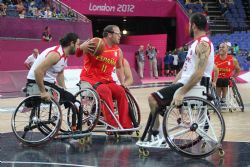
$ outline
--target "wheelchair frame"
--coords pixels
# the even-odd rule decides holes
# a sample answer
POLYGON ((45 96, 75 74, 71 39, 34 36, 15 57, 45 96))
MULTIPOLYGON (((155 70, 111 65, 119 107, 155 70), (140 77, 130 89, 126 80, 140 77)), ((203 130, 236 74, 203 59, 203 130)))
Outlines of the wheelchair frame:
POLYGON ((227 109, 232 112, 233 111, 235 111, 239 109, 240 111, 244 112, 244 104, 242 98, 240 94, 237 86, 234 80, 235 79, 230 78, 230 81, 232 84, 231 88, 229 85, 227 89, 228 89, 226 99, 226 106, 222 106, 220 101, 220 97, 217 94, 217 92, 214 96, 215 100, 216 98, 218 102, 215 102, 219 104, 215 105, 222 110, 225 109, 227 109))
MULTIPOLYGON (((12 116, 11 123, 12 129, 18 140, 24 144, 30 146, 38 146, 44 144, 48 142, 52 139, 62 139, 71 138, 80 139, 80 143, 84 144, 85 142, 89 140, 89 136, 91 135, 90 131, 82 131, 79 127, 79 131, 72 132, 70 126, 68 122, 65 127, 62 126, 63 118, 63 114, 59 102, 60 97, 60 93, 52 87, 45 85, 46 90, 50 93, 52 97, 50 101, 41 100, 39 88, 35 83, 27 86, 26 92, 28 96, 18 105, 15 111, 12 116)), ((78 117, 78 121, 81 115, 81 111, 77 112, 76 105, 68 101, 68 112, 70 111, 73 113, 74 117, 78 117)), ((81 123, 79 120, 76 125, 81 128, 81 123)), ((76 121, 77 119, 72 116, 72 120, 76 121)), ((69 119, 67 115, 67 123, 69 119)))
MULTIPOLYGON (((209 87, 207 83, 206 87, 200 86, 201 90, 199 92, 200 96, 196 97, 190 95, 197 95, 194 88, 187 93, 181 106, 165 106, 163 109, 164 114, 162 124, 162 128, 165 140, 168 144, 174 151, 183 155, 187 157, 196 158, 200 158, 205 157, 213 153, 217 150, 219 150, 219 155, 224 157, 224 152, 221 145, 225 135, 225 123, 223 118, 221 114, 215 106, 209 101, 207 99, 211 100, 211 96, 212 95, 208 94, 209 87)), ((152 129, 157 115, 162 112, 158 111, 154 115, 150 114, 148 121, 143 134, 141 138, 137 143, 139 147, 139 154, 144 156, 148 156, 149 152, 148 148, 167 148, 159 146, 155 147, 146 143, 153 140, 152 129)))
MULTIPOLYGON (((139 129, 141 128, 140 123, 141 119, 139 106, 136 100, 129 91, 129 89, 125 88, 125 90, 129 105, 129 110, 134 127, 135 128, 131 128, 127 129, 123 128, 116 116, 117 110, 114 110, 114 114, 112 111, 105 101, 98 96, 98 97, 100 100, 100 104, 103 103, 110 113, 112 117, 115 121, 117 123, 118 127, 115 127, 111 125, 106 122, 104 117, 101 115, 99 115, 99 119, 98 120, 99 124, 103 124, 101 126, 99 125, 95 126, 95 128, 91 131, 94 132, 104 132, 108 135, 112 135, 114 134, 116 138, 119 138, 119 135, 123 133, 127 133, 129 134, 135 132, 136 132, 136 135, 139 136, 139 129)), ((80 95, 82 92, 81 87, 85 87, 86 88, 86 85, 84 86, 79 83, 78 85, 80 89, 80 91, 76 93, 76 97, 80 95)), ((93 86, 88 85, 87 87, 91 87, 86 89, 88 89, 92 91, 97 95, 96 89, 95 91, 92 87, 93 86)), ((119 109, 118 108, 115 104, 115 109, 119 109)), ((101 109, 100 109, 99 113, 100 114, 101 114, 101 109)), ((81 99, 78 101, 82 101, 81 99)))

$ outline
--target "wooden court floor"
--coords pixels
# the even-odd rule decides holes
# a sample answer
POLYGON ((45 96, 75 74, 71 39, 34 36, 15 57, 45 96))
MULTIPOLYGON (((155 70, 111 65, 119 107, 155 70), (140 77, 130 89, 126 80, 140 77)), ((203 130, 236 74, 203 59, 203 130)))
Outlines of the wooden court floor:
MULTIPOLYGON (((250 110, 248 107, 250 103, 250 94, 248 90, 250 89, 250 84, 248 83, 246 84, 238 84, 238 87, 246 107, 245 112, 236 112, 238 111, 232 112, 224 111, 223 116, 225 120, 226 126, 226 132, 225 141, 246 141, 250 142, 250 110)), ((14 108, 19 104, 22 99, 23 98, 9 98, 7 99, 0 99, 0 132, 11 132, 11 115, 14 108)), ((147 100, 148 95, 153 92, 161 88, 162 87, 151 87, 149 88, 143 88, 131 89, 131 91, 135 98, 136 98, 139 105, 141 111, 142 121, 142 126, 144 125, 145 126, 149 113, 149 108, 147 100)), ((144 129, 143 127, 141 131, 144 129)))

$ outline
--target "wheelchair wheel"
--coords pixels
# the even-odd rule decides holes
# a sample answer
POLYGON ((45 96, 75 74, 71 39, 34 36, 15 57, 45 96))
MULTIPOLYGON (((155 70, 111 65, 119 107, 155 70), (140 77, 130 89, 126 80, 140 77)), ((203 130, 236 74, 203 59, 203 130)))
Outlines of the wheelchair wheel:
POLYGON ((51 99, 50 101, 46 101, 42 100, 40 96, 29 96, 20 103, 16 109, 12 116, 11 125, 12 125, 12 129, 18 140, 27 145, 33 146, 37 146, 45 143, 49 141, 54 138, 60 128, 61 124, 62 117, 60 108, 58 104, 55 100, 51 99))
POLYGON ((141 116, 139 106, 136 100, 135 99, 129 91, 128 89, 125 89, 126 95, 128 99, 129 105, 129 113, 131 117, 133 124, 135 128, 138 127, 139 127, 141 120, 141 116))
POLYGON ((232 81, 232 87, 233 95, 241 111, 244 112, 244 106, 243 101, 238 89, 234 80, 230 80, 232 81))
POLYGON ((213 104, 206 100, 198 97, 185 97, 183 103, 183 105, 179 107, 174 106, 169 109, 164 115, 163 122, 163 129, 164 135, 167 141, 171 148, 185 156, 195 158, 200 158, 205 157, 213 153, 220 148, 225 135, 225 125, 224 120, 220 112, 216 108, 213 104))
POLYGON ((82 123, 81 121, 82 127, 82 131, 85 132, 89 132, 93 130, 98 121, 100 114, 100 98, 99 96, 94 89, 90 88, 85 88, 76 93, 75 98, 76 96, 77 101, 81 102, 81 107, 79 107, 83 110, 80 112, 84 113, 82 115, 82 123))

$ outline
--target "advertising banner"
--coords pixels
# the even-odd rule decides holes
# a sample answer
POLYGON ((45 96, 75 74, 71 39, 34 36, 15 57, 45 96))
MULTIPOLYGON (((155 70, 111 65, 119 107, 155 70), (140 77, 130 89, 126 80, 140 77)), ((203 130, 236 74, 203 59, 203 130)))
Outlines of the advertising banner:
POLYGON ((175 9, 176 1, 174 0, 109 0, 105 1, 101 0, 62 0, 62 2, 76 10, 81 13, 85 15, 96 15, 117 16, 139 16, 164 17, 175 17, 175 9))

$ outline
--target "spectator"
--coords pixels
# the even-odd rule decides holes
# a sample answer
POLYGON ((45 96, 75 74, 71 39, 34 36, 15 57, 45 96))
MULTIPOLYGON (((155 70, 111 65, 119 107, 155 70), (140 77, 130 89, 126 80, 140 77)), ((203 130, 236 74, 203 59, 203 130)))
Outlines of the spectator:
POLYGON ((33 53, 29 56, 27 58, 24 63, 25 67, 29 70, 35 61, 39 54, 38 48, 37 50, 36 47, 33 51, 33 53))
POLYGON ((18 13, 20 18, 24 18, 25 14, 25 8, 22 2, 19 2, 16 6, 16 10, 18 13))
POLYGON ((52 40, 52 36, 50 32, 50 28, 47 26, 46 25, 45 30, 42 34, 42 39, 45 41, 50 42, 52 40))
POLYGON ((0 2, 0 16, 6 16, 6 11, 7 7, 4 3, 0 2))
POLYGON ((192 15, 193 11, 190 7, 188 10, 188 14, 189 16, 192 15))
POLYGON ((148 57, 150 64, 150 75, 151 79, 153 76, 153 72, 154 74, 155 79, 158 79, 158 75, 157 64, 157 53, 158 53, 156 48, 150 44, 148 44, 146 52, 146 54, 148 57))
POLYGON ((182 47, 179 48, 178 56, 179 60, 178 63, 178 67, 179 65, 178 69, 182 69, 184 63, 186 58, 187 53, 184 52, 184 48, 182 47))
POLYGON ((145 59, 144 46, 142 45, 140 45, 139 48, 135 53, 137 63, 138 67, 138 71, 141 79, 145 78, 144 77, 144 63, 145 59))
POLYGON ((46 9, 44 13, 44 18, 52 18, 52 11, 51 13, 50 7, 46 7, 46 9))
POLYGON ((235 43, 233 47, 233 51, 237 56, 239 52, 239 48, 238 44, 235 43))
POLYGON ((171 64, 173 61, 172 54, 171 56, 171 51, 167 52, 169 53, 166 52, 166 54, 164 58, 164 66, 165 74, 166 76, 170 76, 171 74, 171 64))
POLYGON ((178 69, 178 64, 179 58, 177 54, 177 51, 175 50, 172 56, 173 56, 173 64, 174 76, 176 76, 178 69))

